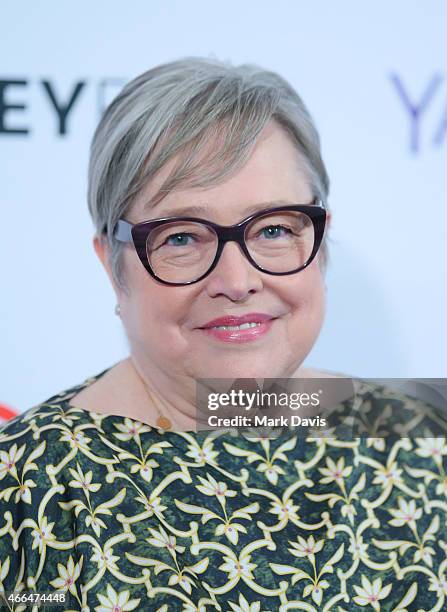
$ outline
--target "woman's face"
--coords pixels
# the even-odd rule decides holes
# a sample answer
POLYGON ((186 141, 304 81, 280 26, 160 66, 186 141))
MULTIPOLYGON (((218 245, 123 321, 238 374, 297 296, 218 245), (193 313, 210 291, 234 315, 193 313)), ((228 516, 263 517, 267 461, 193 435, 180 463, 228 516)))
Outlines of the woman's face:
MULTIPOLYGON (((300 273, 287 276, 273 276, 260 272, 249 263, 235 242, 226 244, 217 266, 206 278, 190 286, 172 287, 163 285, 154 280, 143 267, 132 245, 124 249, 124 273, 130 296, 117 291, 117 296, 132 355, 147 375, 157 372, 169 378, 255 377, 259 378, 289 376, 298 368, 314 344, 322 325, 324 310, 324 282, 318 259, 300 273), (241 316, 255 313, 272 319, 258 327, 256 334, 249 330, 217 333, 204 328, 215 319, 232 315, 241 316)), ((293 203, 310 203, 313 196, 296 150, 281 128, 272 122, 264 131, 250 159, 240 171, 220 185, 204 189, 189 189, 172 192, 150 210, 144 209, 172 166, 165 167, 140 195, 126 218, 133 223, 166 216, 181 216, 185 208, 192 206, 204 207, 203 214, 192 214, 223 225, 235 224, 252 214, 246 210, 256 205, 260 210, 267 208, 269 202, 293 203)))

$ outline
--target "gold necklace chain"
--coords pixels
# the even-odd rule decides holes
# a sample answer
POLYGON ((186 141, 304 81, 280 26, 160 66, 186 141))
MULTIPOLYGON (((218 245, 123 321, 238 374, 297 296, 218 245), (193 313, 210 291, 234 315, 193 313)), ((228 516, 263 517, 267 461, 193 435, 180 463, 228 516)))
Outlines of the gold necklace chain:
MULTIPOLYGON (((162 415, 160 411, 156 405, 155 408, 158 414, 156 421, 156 426, 161 429, 168 431, 172 429, 172 421, 167 417, 162 415)), ((149 392, 143 379, 139 373, 137 369, 133 363, 133 360, 131 360, 133 369, 137 375, 141 382, 148 398, 153 405, 152 399, 149 394, 149 392)))

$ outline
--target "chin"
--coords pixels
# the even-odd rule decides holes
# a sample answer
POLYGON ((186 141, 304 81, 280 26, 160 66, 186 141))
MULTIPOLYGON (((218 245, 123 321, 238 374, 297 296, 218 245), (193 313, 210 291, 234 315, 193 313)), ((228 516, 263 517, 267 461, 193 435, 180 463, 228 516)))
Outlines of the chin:
POLYGON ((293 371, 292 367, 289 368, 286 366, 275 362, 274 357, 270 357, 270 359, 256 361, 244 359, 239 360, 235 359, 222 361, 217 361, 213 364, 201 369, 203 373, 199 378, 227 378, 231 379, 240 378, 269 378, 286 377, 288 372, 293 371))

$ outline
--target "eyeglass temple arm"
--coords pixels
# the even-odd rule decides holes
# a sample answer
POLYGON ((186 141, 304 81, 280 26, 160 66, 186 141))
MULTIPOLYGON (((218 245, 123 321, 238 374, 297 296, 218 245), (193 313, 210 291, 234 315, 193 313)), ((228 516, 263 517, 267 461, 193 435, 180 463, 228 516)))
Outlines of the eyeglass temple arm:
POLYGON ((118 241, 125 242, 132 242, 132 236, 131 231, 133 226, 134 225, 124 220, 118 220, 117 224, 116 224, 114 232, 114 236, 118 241))

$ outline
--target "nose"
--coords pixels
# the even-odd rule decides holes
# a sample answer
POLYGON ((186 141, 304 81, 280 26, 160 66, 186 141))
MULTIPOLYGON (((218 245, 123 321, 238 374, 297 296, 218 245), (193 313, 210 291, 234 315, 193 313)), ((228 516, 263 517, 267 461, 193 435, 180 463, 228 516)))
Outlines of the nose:
POLYGON ((207 278, 207 284, 206 288, 210 297, 224 296, 233 301, 243 301, 251 295, 260 291, 263 286, 262 273, 254 268, 245 256, 238 244, 234 242, 227 242, 224 247, 216 267, 207 278))

